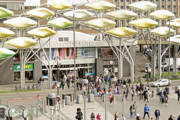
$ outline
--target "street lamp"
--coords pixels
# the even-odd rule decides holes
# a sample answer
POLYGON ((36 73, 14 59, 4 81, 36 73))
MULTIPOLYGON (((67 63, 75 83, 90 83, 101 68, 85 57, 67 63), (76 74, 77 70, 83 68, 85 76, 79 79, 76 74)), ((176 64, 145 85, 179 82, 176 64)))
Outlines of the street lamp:
POLYGON ((59 95, 59 91, 60 83, 59 84, 60 79, 59 81, 60 76, 59 72, 60 64, 59 60, 60 60, 58 56, 57 56, 56 60, 57 58, 57 95, 59 95))

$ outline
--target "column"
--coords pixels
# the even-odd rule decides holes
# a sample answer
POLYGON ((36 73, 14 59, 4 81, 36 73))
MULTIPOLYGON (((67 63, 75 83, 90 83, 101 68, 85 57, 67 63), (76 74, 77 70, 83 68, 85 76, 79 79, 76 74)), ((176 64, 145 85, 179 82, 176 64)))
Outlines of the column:
POLYGON ((177 53, 178 45, 174 45, 173 59, 173 71, 176 76, 177 74, 177 67, 176 69, 177 63, 177 53))
POLYGON ((161 37, 159 37, 159 41, 158 46, 159 47, 158 50, 158 78, 161 79, 161 37))

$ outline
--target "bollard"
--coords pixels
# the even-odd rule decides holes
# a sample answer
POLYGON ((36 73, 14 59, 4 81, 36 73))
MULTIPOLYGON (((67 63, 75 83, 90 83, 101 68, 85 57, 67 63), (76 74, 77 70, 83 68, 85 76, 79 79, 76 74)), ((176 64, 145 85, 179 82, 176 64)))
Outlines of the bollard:
POLYGON ((157 96, 159 94, 160 90, 159 86, 157 89, 157 96))
POLYGON ((82 96, 83 95, 76 95, 76 103, 79 104, 83 103, 82 96))
POLYGON ((152 97, 154 97, 154 91, 152 91, 152 97))
POLYGON ((71 100, 72 106, 74 101, 73 100, 73 95, 71 95, 71 99, 72 98, 71 100))
POLYGON ((177 92, 178 88, 178 86, 175 86, 175 94, 177 92))
POLYGON ((94 95, 92 94, 88 94, 88 102, 94 102, 94 95))
POLYGON ((63 100, 62 103, 62 107, 65 108, 65 100, 63 100))
POLYGON ((38 104, 36 102, 36 118, 38 118, 38 104))
POLYGON ((33 106, 31 106, 31 113, 30 111, 31 115, 32 120, 33 120, 34 114, 33 116, 34 112, 33 106))
POLYGON ((65 105, 70 105, 70 96, 65 96, 65 105))

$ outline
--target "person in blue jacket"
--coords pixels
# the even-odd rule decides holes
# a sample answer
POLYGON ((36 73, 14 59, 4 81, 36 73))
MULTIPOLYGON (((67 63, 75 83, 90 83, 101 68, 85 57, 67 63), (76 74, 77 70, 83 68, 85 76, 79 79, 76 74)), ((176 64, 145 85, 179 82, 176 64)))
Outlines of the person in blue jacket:
POLYGON ((144 109, 144 114, 143 118, 144 120, 146 113, 148 116, 149 119, 149 108, 146 103, 144 109))

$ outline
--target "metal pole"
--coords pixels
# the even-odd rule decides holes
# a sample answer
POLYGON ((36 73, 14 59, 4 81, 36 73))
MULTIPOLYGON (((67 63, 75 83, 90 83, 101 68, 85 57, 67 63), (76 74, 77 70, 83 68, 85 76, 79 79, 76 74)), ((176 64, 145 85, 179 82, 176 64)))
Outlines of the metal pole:
MULTIPOLYGON (((75 13, 73 13, 73 34, 74 48, 74 85, 76 86, 76 49, 75 44, 76 46, 75 41, 75 13)), ((76 88, 75 86, 74 88, 74 101, 76 97, 76 88)))
MULTIPOLYGON (((119 57, 118 62, 118 79, 121 79, 122 77, 122 68, 121 70, 122 66, 122 57, 120 51, 118 54, 119 57)), ((119 49, 121 52, 121 40, 123 39, 120 39, 119 42, 119 49)))
POLYGON ((122 106, 122 110, 123 120, 124 120, 124 93, 123 95, 123 99, 122 106))
POLYGON ((159 47, 158 54, 158 78, 161 79, 161 37, 159 37, 159 41, 158 46, 159 47))
POLYGON ((177 47, 179 46, 175 45, 174 46, 174 53, 173 58, 174 56, 173 61, 173 70, 175 75, 177 75, 177 67, 176 69, 177 63, 177 47))
POLYGON ((84 99, 84 120, 86 120, 86 94, 85 92, 84 99))
POLYGON ((52 80, 52 76, 51 65, 51 38, 49 41, 49 78, 48 83, 48 87, 50 90, 52 85, 51 84, 52 80))
POLYGON ((107 83, 106 81, 105 88, 105 120, 107 120, 107 83))
MULTIPOLYGON (((170 44, 170 15, 169 18, 169 66, 168 76, 169 78, 168 83, 169 85, 170 75, 170 49, 171 51, 170 44)), ((175 52, 176 52, 176 51, 175 50, 175 52)))

